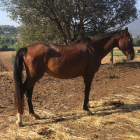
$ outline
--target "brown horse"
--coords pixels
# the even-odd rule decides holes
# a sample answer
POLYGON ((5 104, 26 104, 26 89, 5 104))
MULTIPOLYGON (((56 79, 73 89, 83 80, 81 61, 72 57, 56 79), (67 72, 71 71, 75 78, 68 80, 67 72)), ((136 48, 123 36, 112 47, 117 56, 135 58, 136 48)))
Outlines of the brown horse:
POLYGON ((62 79, 67 79, 77 77, 82 75, 84 80, 85 86, 85 97, 84 102, 83 109, 87 111, 88 114, 92 114, 88 107, 89 95, 91 83, 93 79, 94 75, 98 70, 101 63, 102 58, 108 54, 114 47, 118 47, 127 57, 129 60, 133 60, 134 56, 134 51, 132 41, 129 33, 128 32, 128 27, 123 30, 117 31, 105 34, 99 37, 93 38, 92 39, 88 38, 83 38, 78 40, 71 44, 67 45, 58 45, 46 44, 38 43, 21 48, 17 53, 15 58, 14 69, 15 93, 15 104, 17 112, 18 119, 16 123, 20 127, 22 124, 22 119, 24 104, 24 93, 26 93, 27 100, 30 114, 39 119, 39 116, 34 113, 32 102, 32 95, 34 86, 37 81, 42 77, 45 72, 54 77, 62 79), (22 74, 23 64, 25 67, 27 76, 25 81, 26 82, 22 83, 22 74))

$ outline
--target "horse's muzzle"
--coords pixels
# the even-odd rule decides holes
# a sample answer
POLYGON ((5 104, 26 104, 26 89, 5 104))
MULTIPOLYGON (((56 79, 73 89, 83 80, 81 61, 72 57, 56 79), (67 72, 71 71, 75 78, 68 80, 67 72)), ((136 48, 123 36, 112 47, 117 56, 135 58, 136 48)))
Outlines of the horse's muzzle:
POLYGON ((130 61, 134 59, 135 55, 136 54, 132 54, 128 55, 128 56, 127 60, 130 61))

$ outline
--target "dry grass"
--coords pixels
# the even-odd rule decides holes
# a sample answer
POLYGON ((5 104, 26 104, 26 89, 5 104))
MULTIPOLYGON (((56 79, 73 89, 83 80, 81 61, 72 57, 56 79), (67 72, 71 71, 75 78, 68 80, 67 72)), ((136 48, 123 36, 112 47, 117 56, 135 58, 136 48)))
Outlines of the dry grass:
MULTIPOLYGON (((66 113, 63 112, 63 117, 57 115, 57 116, 53 113, 49 111, 43 111, 37 110, 37 113, 43 115, 40 117, 45 119, 40 120, 33 120, 32 118, 24 124, 26 126, 19 128, 17 128, 13 123, 13 119, 15 122, 15 116, 2 116, 8 118, 8 121, 4 122, 6 120, 1 120, 0 123, 4 126, 5 126, 2 130, 2 127, 0 133, 0 138, 8 140, 9 139, 42 139, 71 140, 80 140, 103 139, 103 138, 106 132, 106 138, 104 139, 120 139, 118 140, 124 139, 128 140, 129 139, 140 139, 140 114, 139 109, 138 111, 140 99, 138 95, 140 90, 139 86, 134 86, 136 87, 125 87, 128 88, 132 88, 133 92, 132 93, 134 94, 128 94, 127 96, 122 93, 119 94, 114 96, 110 94, 110 100, 116 100, 120 99, 125 100, 125 105, 121 106, 117 108, 114 106, 103 106, 104 102, 108 102, 108 98, 106 97, 103 98, 99 100, 93 101, 90 102, 90 105, 96 107, 91 109, 93 113, 93 116, 86 116, 84 112, 80 111, 73 112, 74 116, 70 113, 72 112, 66 113), (77 134, 76 131, 84 130, 85 128, 88 129, 94 133, 84 134, 84 132, 77 134), (11 120, 12 124, 8 124, 11 120)), ((28 113, 26 111, 23 119, 24 119, 28 117, 28 113)))

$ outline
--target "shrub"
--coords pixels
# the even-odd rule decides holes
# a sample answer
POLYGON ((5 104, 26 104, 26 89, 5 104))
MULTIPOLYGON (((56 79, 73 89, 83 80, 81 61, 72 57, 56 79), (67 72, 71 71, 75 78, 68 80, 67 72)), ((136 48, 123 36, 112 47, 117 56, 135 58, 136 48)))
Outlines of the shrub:
POLYGON ((2 50, 7 50, 8 46, 9 45, 4 44, 0 45, 2 46, 1 49, 2 50))

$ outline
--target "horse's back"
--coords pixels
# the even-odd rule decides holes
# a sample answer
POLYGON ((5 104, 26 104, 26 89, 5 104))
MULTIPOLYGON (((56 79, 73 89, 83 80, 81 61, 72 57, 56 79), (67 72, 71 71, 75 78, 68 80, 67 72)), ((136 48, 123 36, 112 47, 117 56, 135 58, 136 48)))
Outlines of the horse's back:
POLYGON ((59 78, 66 79, 73 78, 78 76, 82 76, 85 72, 85 69, 87 64, 88 54, 86 45, 80 46, 79 44, 79 46, 75 44, 74 45, 60 46, 55 45, 50 47, 52 48, 49 50, 48 55, 52 55, 51 56, 48 61, 47 66, 46 72, 54 77, 59 78))

